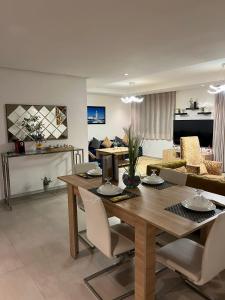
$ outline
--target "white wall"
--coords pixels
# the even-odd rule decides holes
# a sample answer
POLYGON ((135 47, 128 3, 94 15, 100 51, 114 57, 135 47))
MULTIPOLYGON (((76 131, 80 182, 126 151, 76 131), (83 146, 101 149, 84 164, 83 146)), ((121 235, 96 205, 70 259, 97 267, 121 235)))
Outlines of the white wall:
MULTIPOLYGON (((0 152, 7 151, 14 149, 14 144, 8 144, 7 141, 5 111, 5 104, 45 104, 66 105, 68 110, 68 128, 69 136, 68 140, 57 141, 54 143, 65 143, 84 148, 87 152, 87 132, 86 109, 87 102, 86 97, 86 81, 83 79, 66 76, 51 75, 35 72, 17 71, 4 69, 0 69, 0 152)), ((42 188, 41 178, 48 176, 53 179, 52 187, 62 184, 56 177, 60 175, 69 174, 71 170, 70 155, 68 154, 55 154, 44 156, 34 156, 14 159, 10 159, 12 190, 12 194, 25 193, 23 192, 38 190, 42 188)), ((2 179, 0 176, 0 198, 3 194, 2 179)), ((27 148, 31 147, 33 143, 26 143, 27 148)))
POLYGON ((179 108, 184 109, 191 106, 190 105, 189 100, 191 98, 199 103, 199 107, 203 106, 207 107, 207 111, 211 111, 213 113, 210 115, 205 115, 207 116, 202 115, 198 115, 198 111, 192 111, 188 110, 188 116, 176 116, 176 119, 206 119, 213 118, 214 108, 215 99, 215 95, 209 94, 207 91, 208 87, 200 87, 202 88, 188 89, 190 90, 177 91, 176 98, 176 108, 179 108))
POLYGON ((116 136, 123 137, 124 133, 123 128, 129 126, 130 122, 130 104, 125 104, 121 102, 120 97, 114 96, 99 95, 93 94, 87 94, 87 102, 89 106, 106 106, 106 124, 96 124, 88 125, 88 138, 89 142, 93 137, 100 139, 104 139, 107 135, 111 139, 116 136))
POLYGON ((144 140, 143 147, 143 155, 145 155, 157 158, 162 158, 162 154, 164 149, 168 149, 172 148, 173 144, 173 142, 172 141, 162 140, 144 140))
MULTIPOLYGON (((203 106, 207 106, 212 113, 212 115, 208 115, 206 116, 197 114, 198 111, 188 111, 189 116, 176 116, 176 119, 182 119, 180 120, 189 119, 206 119, 213 118, 215 96, 208 93, 206 87, 199 88, 185 90, 177 91, 176 96, 176 108, 184 109, 190 106, 189 101, 192 97, 194 101, 198 100, 199 107, 203 106)), ((143 151, 144 155, 161 158, 162 156, 163 149, 170 149, 173 145, 173 141, 159 140, 145 140, 143 146, 143 151)))

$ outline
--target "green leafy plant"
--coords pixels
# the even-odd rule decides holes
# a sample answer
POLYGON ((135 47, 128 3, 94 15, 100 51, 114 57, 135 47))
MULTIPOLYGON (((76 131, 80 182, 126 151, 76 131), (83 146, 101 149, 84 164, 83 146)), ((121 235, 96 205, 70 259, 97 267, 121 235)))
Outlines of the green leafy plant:
POLYGON ((42 132, 43 126, 42 121, 39 121, 40 116, 32 116, 29 118, 24 118, 23 122, 22 120, 22 125, 29 133, 29 137, 30 135, 31 139, 37 142, 41 142, 44 140, 44 136, 42 132))
POLYGON ((123 129, 128 138, 128 149, 129 165, 126 169, 126 170, 128 174, 131 178, 135 176, 137 166, 139 155, 139 147, 142 146, 143 140, 141 136, 135 134, 132 128, 132 126, 123 129))

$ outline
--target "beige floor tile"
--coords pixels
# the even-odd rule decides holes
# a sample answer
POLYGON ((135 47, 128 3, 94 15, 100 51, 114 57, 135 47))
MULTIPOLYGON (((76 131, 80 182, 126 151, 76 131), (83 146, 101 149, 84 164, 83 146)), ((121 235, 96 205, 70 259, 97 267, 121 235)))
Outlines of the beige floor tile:
MULTIPOLYGON (((0 208, 0 300, 91 300, 96 298, 93 295, 83 283, 83 278, 115 262, 107 258, 96 250, 90 251, 85 244, 80 243, 80 253, 77 261, 71 258, 69 252, 67 207, 67 196, 65 191, 56 191, 48 194, 29 197, 29 199, 17 201, 12 212, 0 208)), ((157 278, 157 300, 201 300, 204 299, 186 286, 177 274, 167 270, 159 274, 157 278)), ((107 300, 111 299, 112 295, 116 296, 123 293, 124 289, 132 287, 133 282, 133 270, 131 267, 128 271, 120 271, 101 277, 95 281, 96 288, 99 288, 107 300)), ((225 271, 203 289, 216 300, 225 300, 225 271)), ((80 228, 85 227, 85 220, 84 216, 79 216, 80 228)), ((118 222, 118 220, 112 218, 111 222, 118 222)), ((135 300, 132 295, 128 300, 135 300)))
POLYGON ((19 258, 14 248, 4 233, 0 231, 0 275, 4 274, 8 272, 22 267, 23 265, 22 261, 19 258))
POLYGON ((44 300, 44 298, 37 287, 33 280, 21 269, 18 269, 18 270, 6 273, 5 275, 1 275, 0 278, 0 300, 44 300))

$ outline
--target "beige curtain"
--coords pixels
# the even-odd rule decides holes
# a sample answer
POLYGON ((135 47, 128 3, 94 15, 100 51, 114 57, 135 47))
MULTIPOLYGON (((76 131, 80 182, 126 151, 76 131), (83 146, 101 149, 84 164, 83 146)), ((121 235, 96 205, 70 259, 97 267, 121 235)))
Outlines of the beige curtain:
POLYGON ((213 139, 213 144, 214 156, 215 160, 223 162, 223 171, 225 168, 225 95, 224 93, 220 93, 216 95, 215 106, 214 128, 213 139))
POLYGON ((173 123, 175 107, 176 99, 176 92, 165 92, 167 93, 162 93, 146 95, 144 97, 144 101, 141 103, 132 103, 131 108, 131 121, 135 132, 141 135, 144 139, 155 140, 173 140, 173 123))

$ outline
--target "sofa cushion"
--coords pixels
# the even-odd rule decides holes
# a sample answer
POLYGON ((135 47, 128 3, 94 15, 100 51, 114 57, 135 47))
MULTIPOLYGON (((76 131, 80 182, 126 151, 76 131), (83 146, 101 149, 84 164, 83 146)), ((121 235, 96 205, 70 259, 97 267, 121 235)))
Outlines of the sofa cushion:
POLYGON ((111 148, 111 147, 113 144, 108 137, 105 137, 105 138, 102 143, 102 146, 105 148, 111 148))
POLYGON ((209 174, 216 175, 221 175, 222 173, 222 162, 214 161, 205 160, 204 163, 209 174))
POLYGON ((90 148, 99 149, 100 147, 102 142, 97 139, 94 137, 93 138, 89 145, 90 148))
POLYGON ((216 175, 210 174, 207 174, 203 175, 203 177, 211 179, 214 179, 225 180, 224 176, 222 175, 216 175))

